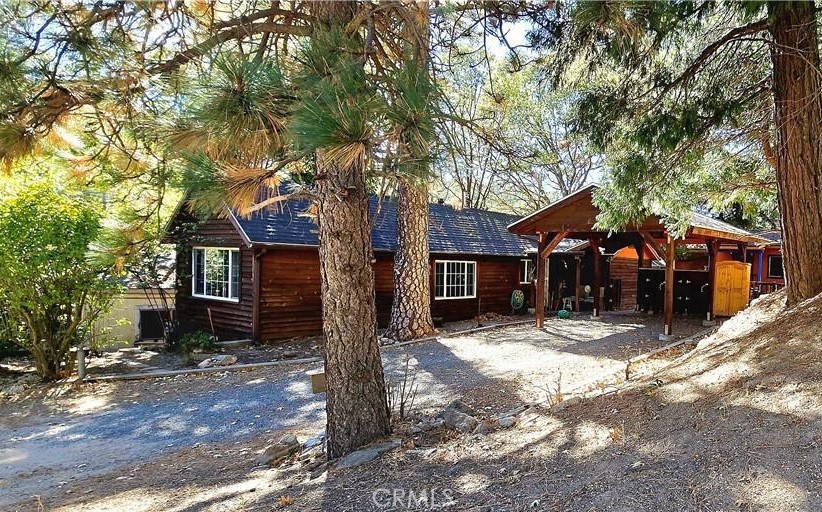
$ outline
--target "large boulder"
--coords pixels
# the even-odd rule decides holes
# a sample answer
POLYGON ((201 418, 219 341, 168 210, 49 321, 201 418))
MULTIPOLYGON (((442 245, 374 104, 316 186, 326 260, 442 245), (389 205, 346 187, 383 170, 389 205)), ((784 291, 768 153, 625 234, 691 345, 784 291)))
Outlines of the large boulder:
POLYGON ((476 412, 469 406, 460 400, 456 399, 449 404, 446 408, 446 410, 451 409, 462 413, 471 416, 475 416, 476 412))

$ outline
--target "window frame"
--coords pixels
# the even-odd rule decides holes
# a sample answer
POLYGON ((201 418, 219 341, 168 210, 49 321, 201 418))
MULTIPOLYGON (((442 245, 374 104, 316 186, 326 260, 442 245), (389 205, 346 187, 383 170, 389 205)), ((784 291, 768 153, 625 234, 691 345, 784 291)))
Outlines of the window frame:
MULTIPOLYGON (((477 280, 478 272, 478 262, 473 260, 434 260, 434 300, 449 300, 472 299, 477 298, 477 294, 478 284, 477 280), (466 270, 470 264, 473 268, 473 295, 449 296, 447 294, 448 285, 447 287, 448 265, 450 263, 466 264, 466 270), (437 295, 437 264, 443 263, 443 292, 446 295, 440 296, 437 295)), ((466 277, 469 274, 461 274, 466 277)), ((468 285, 463 285, 464 289, 468 285)))
POLYGON ((241 250, 235 247, 203 246, 193 246, 191 249, 191 295, 193 298, 235 303, 239 303, 242 289, 241 256, 241 250), (229 251, 229 271, 228 290, 230 295, 232 291, 232 285, 231 281, 232 271, 236 254, 237 276, 237 297, 224 297, 205 294, 207 279, 207 273, 204 265, 203 280, 203 293, 196 293, 196 286, 197 284, 195 280, 197 275, 195 251, 203 250, 204 259, 208 251, 229 251))
POLYGON ((533 276, 534 268, 534 261, 529 258, 525 258, 520 260, 520 270, 522 270, 522 264, 525 263, 525 272, 523 272, 523 276, 527 279, 525 280, 520 279, 519 284, 531 284, 535 277, 533 276))
POLYGON ((768 266, 767 274, 768 278, 775 279, 784 279, 785 275, 784 274, 784 260, 782 254, 772 254, 767 256, 767 260, 768 266), (772 265, 771 264, 772 258, 779 258, 781 261, 780 267, 782 268, 782 275, 773 275, 771 272, 772 265))

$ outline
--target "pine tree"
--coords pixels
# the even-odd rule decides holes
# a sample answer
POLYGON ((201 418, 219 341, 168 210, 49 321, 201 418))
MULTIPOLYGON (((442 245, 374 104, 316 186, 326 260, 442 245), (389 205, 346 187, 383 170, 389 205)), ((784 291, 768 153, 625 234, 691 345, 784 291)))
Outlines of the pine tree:
POLYGON ((693 179, 716 154, 743 153, 754 144, 761 144, 759 158, 775 165, 783 238, 788 302, 793 304, 822 292, 822 196, 817 185, 822 177, 820 157, 820 80, 817 15, 812 1, 719 3, 707 2, 584 2, 566 5, 564 9, 542 9, 535 19, 539 28, 532 33, 534 43, 555 53, 548 75, 580 85, 579 128, 588 132, 609 156, 610 181, 597 200, 605 211, 600 220, 602 227, 615 228, 637 221, 651 204, 665 208, 673 219, 684 214, 691 205, 682 197, 698 196, 693 179), (773 132, 777 145, 771 149, 773 132))
POLYGON ((413 2, 408 11, 412 22, 405 25, 408 57, 394 82, 395 93, 393 108, 389 116, 395 131, 399 165, 397 193, 397 239, 394 262, 393 299, 390 322, 385 335, 395 340, 407 340, 430 335, 434 330, 431 308, 429 253, 428 183, 431 175, 430 143, 433 133, 431 115, 433 95, 429 66, 428 2, 413 2))

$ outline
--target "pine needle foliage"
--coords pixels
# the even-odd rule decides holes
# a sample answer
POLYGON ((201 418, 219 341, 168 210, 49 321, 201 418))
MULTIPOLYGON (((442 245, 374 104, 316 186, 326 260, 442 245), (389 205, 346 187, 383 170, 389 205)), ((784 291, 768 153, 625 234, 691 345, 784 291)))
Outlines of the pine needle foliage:
POLYGON ((306 152, 321 150, 343 170, 369 157, 374 135, 374 120, 384 109, 384 102, 375 89, 369 84, 353 38, 341 31, 332 29, 317 31, 308 44, 303 47, 300 60, 301 65, 296 82, 301 97, 295 107, 289 127, 297 149, 306 152))
POLYGON ((759 179, 770 167, 758 147, 772 130, 772 98, 767 85, 770 73, 768 42, 760 35, 765 29, 762 2, 614 2, 572 2, 563 12, 551 13, 532 35, 538 46, 553 52, 543 72, 552 84, 562 83, 579 89, 575 129, 589 137, 596 149, 606 155, 607 176, 596 200, 605 211, 598 220, 602 228, 617 229, 636 222, 651 213, 667 217, 673 226, 684 226, 693 207, 721 212, 743 198, 751 204, 761 204, 763 192, 775 201, 774 181, 759 179), (740 169, 752 170, 743 187, 731 188, 734 183, 717 183, 722 177, 737 176, 740 169), (751 161, 758 160, 758 169, 751 168, 751 161))
POLYGON ((385 112, 393 138, 397 143, 396 166, 397 174, 409 180, 425 183, 432 178, 431 157, 429 147, 434 135, 433 110, 436 89, 425 68, 425 64, 409 57, 395 72, 392 78, 393 92, 390 105, 385 112))

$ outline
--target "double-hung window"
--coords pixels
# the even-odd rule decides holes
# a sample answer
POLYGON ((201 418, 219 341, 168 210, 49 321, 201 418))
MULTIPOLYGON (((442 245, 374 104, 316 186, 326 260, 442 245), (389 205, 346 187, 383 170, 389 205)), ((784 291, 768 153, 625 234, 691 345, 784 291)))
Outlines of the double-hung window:
POLYGON ((192 295, 196 297, 235 301, 239 301, 240 254, 238 249, 195 247, 192 251, 192 295))
POLYGON ((435 299, 445 299, 476 298, 476 262, 470 261, 435 261, 435 299))

